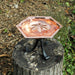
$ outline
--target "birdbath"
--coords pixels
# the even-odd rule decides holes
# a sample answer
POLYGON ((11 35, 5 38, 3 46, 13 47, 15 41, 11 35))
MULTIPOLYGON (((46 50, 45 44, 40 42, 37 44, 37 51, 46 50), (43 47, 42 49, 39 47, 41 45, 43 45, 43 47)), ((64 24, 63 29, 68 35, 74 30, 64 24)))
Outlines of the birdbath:
POLYGON ((44 48, 44 43, 43 42, 44 38, 53 38, 54 35, 59 31, 62 26, 62 25, 50 16, 49 17, 47 16, 31 16, 22 21, 16 26, 18 29, 22 34, 25 38, 32 38, 36 39, 36 43, 34 43, 33 47, 30 51, 26 46, 26 50, 25 48, 26 52, 30 52, 34 50, 35 50, 35 49, 37 45, 39 41, 40 43, 41 48, 43 55, 41 55, 45 58, 43 59, 47 59, 46 60, 50 58, 51 57, 47 55, 44 48))

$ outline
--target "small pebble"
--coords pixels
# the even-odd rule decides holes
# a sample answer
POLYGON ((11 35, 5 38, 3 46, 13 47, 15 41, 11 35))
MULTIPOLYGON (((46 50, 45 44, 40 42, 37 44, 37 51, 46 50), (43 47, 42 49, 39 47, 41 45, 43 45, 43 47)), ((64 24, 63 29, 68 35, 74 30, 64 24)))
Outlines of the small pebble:
POLYGON ((14 4, 14 7, 17 8, 18 8, 18 4, 14 4))
POLYGON ((27 52, 23 53, 26 55, 27 55, 27 52))
POLYGON ((38 68, 34 69, 37 71, 38 71, 38 68))
POLYGON ((15 35, 11 35, 14 37, 15 37, 15 35))
POLYGON ((36 56, 31 56, 30 60, 33 60, 35 57, 36 56))
POLYGON ((10 17, 13 17, 13 15, 10 15, 10 17))
POLYGON ((9 17, 8 13, 6 16, 9 17))
POLYGON ((45 62, 42 63, 45 64, 45 62))
POLYGON ((31 63, 30 66, 30 68, 33 68, 34 64, 35 63, 31 63))
POLYGON ((30 64, 30 62, 27 63, 30 64))
POLYGON ((60 36, 57 38, 60 39, 60 36))
POLYGON ((33 65, 36 67, 37 65, 38 64, 33 65))
POLYGON ((61 55, 61 53, 58 53, 58 55, 61 55))

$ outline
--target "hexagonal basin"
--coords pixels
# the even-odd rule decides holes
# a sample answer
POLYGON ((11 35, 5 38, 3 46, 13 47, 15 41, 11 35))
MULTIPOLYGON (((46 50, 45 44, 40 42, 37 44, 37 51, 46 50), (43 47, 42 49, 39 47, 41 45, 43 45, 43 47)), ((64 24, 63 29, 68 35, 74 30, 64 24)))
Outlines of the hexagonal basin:
POLYGON ((36 17, 30 18, 28 17, 25 21, 21 22, 18 26, 17 24, 17 27, 24 36, 26 38, 52 38, 58 31, 61 27, 61 25, 56 21, 52 18, 50 17, 51 18, 40 17, 36 17))

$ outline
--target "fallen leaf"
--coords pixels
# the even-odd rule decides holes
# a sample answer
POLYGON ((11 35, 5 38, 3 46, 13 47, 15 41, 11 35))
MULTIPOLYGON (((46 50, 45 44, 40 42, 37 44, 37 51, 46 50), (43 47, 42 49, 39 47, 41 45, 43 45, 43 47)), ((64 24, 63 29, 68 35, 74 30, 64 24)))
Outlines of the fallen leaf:
POLYGON ((7 54, 1 54, 0 57, 9 57, 9 55, 7 54))
POLYGON ((8 65, 13 65, 10 63, 8 63, 8 65))
POLYGON ((4 75, 7 75, 7 69, 3 69, 5 70, 1 73, 4 75))
POLYGON ((8 36, 12 36, 12 33, 9 33, 8 36))
POLYGON ((5 47, 0 46, 1 49, 5 47))
POLYGON ((12 73, 14 70, 12 67, 11 69, 12 73))
POLYGON ((75 35, 74 35, 70 37, 73 37, 71 38, 75 39, 75 35))
POLYGON ((65 10, 66 13, 69 14, 68 10, 65 10))

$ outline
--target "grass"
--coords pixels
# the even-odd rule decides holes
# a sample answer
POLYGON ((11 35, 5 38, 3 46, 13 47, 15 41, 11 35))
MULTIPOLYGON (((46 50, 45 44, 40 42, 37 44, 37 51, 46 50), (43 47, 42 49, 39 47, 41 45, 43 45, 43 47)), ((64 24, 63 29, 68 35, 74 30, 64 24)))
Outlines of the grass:
POLYGON ((6 29, 4 29, 4 32, 7 33, 9 31, 6 29))
POLYGON ((75 7, 74 9, 75 5, 70 4, 69 0, 68 2, 65 2, 66 7, 66 11, 67 10, 69 14, 69 11, 72 16, 68 15, 67 17, 66 15, 67 21, 66 26, 63 27, 61 31, 61 36, 60 34, 58 35, 62 37, 60 38, 62 39, 58 39, 62 44, 64 48, 65 51, 64 56, 64 63, 63 61, 64 64, 63 69, 64 67, 63 71, 63 75, 75 75, 75 20, 73 20, 73 18, 75 15, 75 7), (68 10, 67 9, 68 7, 70 9, 68 10), (70 19, 70 17, 71 17, 71 18, 70 19), (63 33, 63 31, 64 31, 64 32, 63 33))
POLYGON ((75 62, 74 64, 75 60, 75 46, 74 42, 75 44, 75 39, 74 39, 70 36, 74 36, 75 34, 75 28, 74 27, 75 23, 72 21, 70 24, 70 26, 67 20, 67 26, 64 26, 61 30, 57 36, 59 35, 60 37, 60 39, 56 38, 59 39, 57 40, 61 42, 63 46, 65 51, 64 54, 64 60, 63 64, 64 62, 63 69, 63 75, 74 75, 75 73, 75 62), (63 31, 64 31, 64 32, 63 33, 63 31), (60 34, 61 34, 61 35, 60 36, 60 34))
POLYGON ((71 12, 74 14, 75 14, 75 9, 71 12))
POLYGON ((21 3, 24 3, 25 0, 20 0, 21 3))
POLYGON ((1 15, 2 11, 0 8, 0 13, 1 15))

